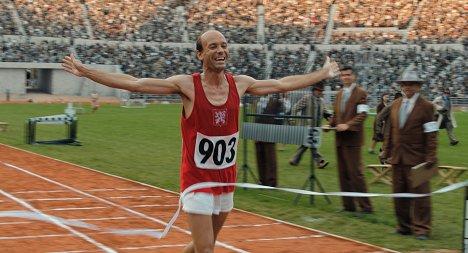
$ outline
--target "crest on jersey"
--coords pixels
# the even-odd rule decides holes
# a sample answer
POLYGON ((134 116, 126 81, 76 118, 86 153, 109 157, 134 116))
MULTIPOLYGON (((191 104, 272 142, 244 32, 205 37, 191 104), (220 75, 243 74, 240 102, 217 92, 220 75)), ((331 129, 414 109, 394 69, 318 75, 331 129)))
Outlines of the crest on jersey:
POLYGON ((219 126, 219 127, 227 125, 227 109, 214 109, 212 110, 213 120, 213 125, 215 126, 219 126))

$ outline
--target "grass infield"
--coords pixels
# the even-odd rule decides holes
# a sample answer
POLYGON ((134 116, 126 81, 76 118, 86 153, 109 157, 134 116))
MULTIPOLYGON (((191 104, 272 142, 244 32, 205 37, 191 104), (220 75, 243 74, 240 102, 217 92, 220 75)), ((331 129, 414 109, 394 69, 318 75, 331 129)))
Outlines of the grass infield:
MULTIPOLYGON (((51 145, 25 145, 24 126, 26 118, 62 114, 66 104, 0 104, 0 121, 9 123, 7 132, 0 132, 0 142, 27 150, 149 184, 175 191, 179 191, 179 169, 181 152, 180 119, 181 105, 150 105, 144 109, 128 109, 115 105, 104 104, 96 113, 91 113, 90 105, 84 105, 86 112, 78 115, 78 138, 83 146, 51 145)), ((371 198, 376 213, 358 218, 350 214, 339 214, 334 211, 341 209, 341 198, 331 197, 332 204, 328 204, 324 198, 319 196, 314 198, 314 204, 310 205, 309 196, 302 196, 297 205, 293 205, 296 194, 277 191, 236 189, 235 207, 304 226, 403 252, 448 250, 459 251, 462 247, 464 216, 463 214, 465 191, 461 189, 432 197, 433 215, 433 233, 429 241, 418 241, 413 238, 390 234, 395 228, 396 221, 391 199, 380 197, 371 198)), ((468 112, 457 112, 456 116, 459 127, 453 133, 460 142, 457 146, 450 146, 445 130, 440 131, 438 154, 441 165, 468 166, 467 152, 468 128, 468 112)), ((292 167, 287 163, 298 146, 294 145, 286 145, 286 151, 280 151, 277 145, 279 187, 301 188, 309 175, 310 152, 305 156, 298 167, 292 167)), ((333 133, 323 133, 321 153, 330 163, 326 169, 315 171, 318 179, 326 191, 339 191, 333 133)), ((67 133, 64 125, 37 125, 37 140, 63 139, 67 133)), ((369 116, 366 121, 366 144, 362 150, 364 164, 378 163, 377 155, 371 155, 366 152, 371 140, 373 116, 369 116)), ((254 148, 252 141, 247 142, 247 165, 257 175, 254 148)), ((244 146, 241 139, 238 152, 238 181, 243 182, 244 146)), ((391 193, 391 187, 382 183, 369 185, 369 191, 375 193, 391 193)), ((432 191, 443 187, 434 185, 437 176, 433 181, 432 191)), ((365 171, 367 178, 371 178, 370 171, 365 171)), ((463 181, 468 179, 468 173, 462 177, 463 181)), ((253 183, 252 177, 248 174, 248 181, 253 183)))

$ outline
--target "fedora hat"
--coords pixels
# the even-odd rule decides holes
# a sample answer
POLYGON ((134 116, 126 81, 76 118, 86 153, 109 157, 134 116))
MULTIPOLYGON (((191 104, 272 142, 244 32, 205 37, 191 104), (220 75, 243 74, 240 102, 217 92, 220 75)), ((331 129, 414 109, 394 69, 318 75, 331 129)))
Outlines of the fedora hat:
POLYGON ((404 70, 400 77, 397 81, 397 83, 401 84, 403 82, 424 83, 424 80, 420 79, 418 73, 418 72, 411 66, 404 70))

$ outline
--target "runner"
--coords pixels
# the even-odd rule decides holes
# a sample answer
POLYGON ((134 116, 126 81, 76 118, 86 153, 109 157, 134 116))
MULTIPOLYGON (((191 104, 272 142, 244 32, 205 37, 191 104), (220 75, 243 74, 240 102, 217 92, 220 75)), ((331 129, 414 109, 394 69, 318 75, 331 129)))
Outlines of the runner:
MULTIPOLYGON (((183 140, 181 172, 181 191, 196 183, 207 182, 236 183, 236 160, 239 128, 238 121, 240 97, 246 93, 257 95, 261 95, 273 93, 281 93, 306 87, 335 76, 339 74, 338 65, 327 57, 322 69, 311 73, 286 77, 276 80, 257 80, 251 77, 244 75, 233 76, 224 72, 229 58, 228 44, 224 36, 218 31, 211 30, 204 33, 196 40, 196 53, 203 66, 203 72, 199 74, 187 75, 176 75, 166 79, 146 78, 137 78, 129 75, 118 73, 110 73, 93 70, 86 67, 72 55, 64 57, 63 66, 66 71, 78 76, 87 78, 112 88, 124 89, 133 92, 156 94, 180 94, 183 106, 181 120, 182 136, 183 140)), ((233 206, 233 197, 234 187, 215 187, 207 189, 201 189, 186 195, 183 199, 183 209, 186 213, 193 241, 182 252, 213 252, 215 240, 233 206)))

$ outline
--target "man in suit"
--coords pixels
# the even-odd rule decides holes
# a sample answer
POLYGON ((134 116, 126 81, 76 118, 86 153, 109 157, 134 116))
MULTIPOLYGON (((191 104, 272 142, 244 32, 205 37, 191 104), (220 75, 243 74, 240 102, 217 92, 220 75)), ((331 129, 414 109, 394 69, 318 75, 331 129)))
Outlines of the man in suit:
MULTIPOLYGON (((303 97, 294 105, 292 109, 291 114, 297 116, 308 116, 313 118, 307 119, 291 119, 290 122, 291 125, 296 125, 297 123, 300 125, 309 125, 312 127, 320 127, 323 118, 327 119, 331 115, 326 109, 325 100, 322 98, 323 94, 323 82, 314 85, 312 89, 312 94, 303 97)), ((326 161, 318 151, 317 148, 310 148, 313 158, 317 164, 319 169, 323 169, 330 163, 326 161)), ((299 163, 303 155, 309 148, 303 145, 301 145, 297 150, 293 158, 289 161, 290 165, 297 166, 299 163)))
MULTIPOLYGON (((363 171, 363 166, 361 154, 361 149, 364 142, 364 122, 370 109, 367 103, 367 93, 364 89, 357 86, 356 82, 356 77, 353 71, 352 67, 346 66, 340 69, 340 80, 344 86, 336 95, 334 106, 334 114, 329 120, 331 126, 336 128, 336 144, 338 171, 340 187, 341 191, 348 192, 367 192, 367 187, 363 171)), ((339 212, 357 212, 356 201, 359 206, 362 214, 369 214, 373 212, 370 200, 366 197, 342 197, 343 207, 339 212)))
MULTIPOLYGON (((257 167, 259 176, 260 184, 262 185, 276 187, 277 185, 277 165, 276 144, 274 143, 260 141, 256 141, 255 146, 257 162, 257 167)), ((284 106, 279 94, 273 94, 266 97, 261 98, 257 105, 257 113, 270 115, 275 114, 279 114, 284 111, 284 106)), ((283 118, 278 118, 263 116, 256 116, 256 123, 268 124, 272 124, 281 125, 283 121, 283 118)))
POLYGON ((446 129, 450 142, 452 146, 456 145, 460 142, 454 138, 453 133, 453 128, 457 127, 456 121, 452 111, 452 103, 450 97, 451 93, 449 88, 444 88, 444 94, 435 98, 432 102, 435 106, 437 111, 438 116, 437 121, 439 129, 446 129))
MULTIPOLYGON (((401 90, 404 96, 398 99, 391 105, 387 131, 385 133, 382 157, 391 163, 393 171, 393 193, 416 193, 421 194, 430 193, 430 182, 427 181, 417 186, 412 186, 411 168, 426 161, 426 168, 431 169, 436 163, 437 133, 438 129, 437 124, 434 120, 434 107, 432 103, 424 99, 419 93, 423 84, 423 80, 419 79, 416 71, 411 69, 406 69, 398 81, 401 87, 401 90)), ((431 201, 429 195, 428 197, 408 198, 394 198, 394 207, 398 225, 397 230, 393 233, 403 235, 410 235, 414 234, 418 240, 427 240, 431 231, 431 201)))

